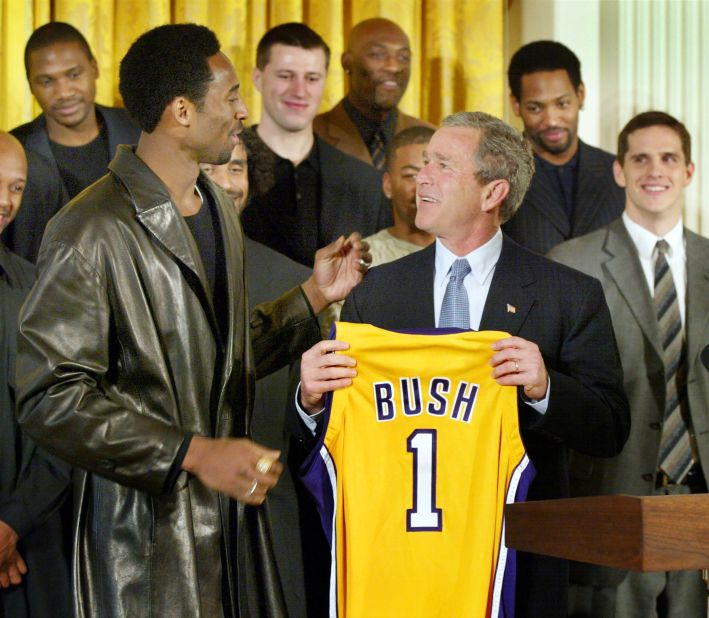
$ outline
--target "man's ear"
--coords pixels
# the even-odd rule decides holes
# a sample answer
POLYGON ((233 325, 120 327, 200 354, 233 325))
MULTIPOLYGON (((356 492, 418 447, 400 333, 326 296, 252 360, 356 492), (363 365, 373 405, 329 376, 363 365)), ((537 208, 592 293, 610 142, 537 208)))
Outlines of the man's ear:
POLYGON ((579 86, 576 93, 579 101, 579 108, 583 108, 584 103, 585 99, 585 86, 583 82, 580 82, 579 86))
POLYGON ((510 93, 509 97, 510 103, 512 110, 515 115, 515 116, 520 117, 520 103, 515 96, 511 93, 510 93))
POLYGON ((385 171, 382 178, 382 183, 383 191, 385 195, 390 200, 392 196, 391 177, 388 171, 385 171))
POLYGON ((252 74, 252 81, 256 89, 260 94, 262 91, 262 72, 258 67, 254 67, 252 74))
POLYGON ((620 187, 625 188, 626 184, 625 176, 621 164, 616 158, 613 162, 613 172, 614 178, 616 182, 620 187))
POLYGON ((346 51, 341 54, 341 64, 343 69, 345 73, 349 75, 351 70, 351 65, 352 59, 351 52, 346 51))
POLYGON ((180 126, 187 127, 191 124, 193 115, 195 111, 195 107, 193 103, 184 97, 180 96, 173 99, 168 106, 166 111, 170 113, 174 122, 180 126))
POLYGON ((508 181, 504 179, 498 179, 490 182, 482 188, 482 199, 481 210, 484 212, 488 212, 501 205, 509 193, 510 186, 508 181))

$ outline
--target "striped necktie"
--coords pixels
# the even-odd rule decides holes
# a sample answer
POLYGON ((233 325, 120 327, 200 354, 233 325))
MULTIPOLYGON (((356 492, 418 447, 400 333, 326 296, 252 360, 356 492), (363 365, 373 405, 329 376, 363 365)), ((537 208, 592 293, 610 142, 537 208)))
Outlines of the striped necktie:
POLYGON ((379 170, 383 170, 385 165, 385 144, 383 135, 381 131, 377 130, 372 137, 368 145, 368 149, 372 158, 372 163, 375 168, 379 170))
POLYGON ((466 259, 460 258, 455 261, 451 268, 451 272, 441 307, 441 311, 438 324, 439 328, 451 328, 470 329, 470 313, 467 292, 463 284, 463 280, 471 271, 471 267, 466 259))
POLYGON ((660 445, 659 468, 675 483, 680 483, 692 466, 693 462, 689 432, 683 415, 686 399, 686 374, 684 336, 677 295, 671 271, 666 257, 669 247, 665 240, 659 240, 656 245, 656 254, 654 288, 654 302, 662 344, 665 370, 666 390, 665 413, 660 445))

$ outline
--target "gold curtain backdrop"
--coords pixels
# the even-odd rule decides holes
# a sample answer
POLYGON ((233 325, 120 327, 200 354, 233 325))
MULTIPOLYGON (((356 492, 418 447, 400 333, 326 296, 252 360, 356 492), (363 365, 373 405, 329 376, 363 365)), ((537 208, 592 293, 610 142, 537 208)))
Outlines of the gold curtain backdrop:
POLYGON ((503 46, 504 0, 128 0, 0 0, 0 128, 8 130, 31 119, 40 112, 29 91, 24 70, 23 54, 26 41, 34 29, 51 20, 65 21, 75 25, 86 37, 100 66, 96 101, 106 105, 121 105, 118 89, 118 68, 120 60, 134 39, 146 30, 165 23, 193 22, 206 25, 215 31, 225 52, 234 63, 241 80, 243 94, 251 115, 249 122, 258 122, 260 102, 251 82, 256 43, 268 28, 284 22, 299 21, 306 23, 321 35, 332 49, 332 61, 321 109, 329 109, 344 95, 345 81, 339 61, 347 33, 353 25, 364 19, 379 16, 396 21, 410 37, 414 57, 410 84, 400 106, 403 111, 436 123, 452 111, 481 110, 501 117, 504 112, 505 88, 503 46))

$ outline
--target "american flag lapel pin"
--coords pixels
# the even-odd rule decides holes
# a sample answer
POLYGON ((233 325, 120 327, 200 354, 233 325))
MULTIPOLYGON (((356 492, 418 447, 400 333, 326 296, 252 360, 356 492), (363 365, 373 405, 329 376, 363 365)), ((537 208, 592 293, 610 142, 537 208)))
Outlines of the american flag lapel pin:
POLYGON ((508 303, 507 302, 506 308, 507 306, 507 312, 515 314, 516 312, 516 307, 508 303))

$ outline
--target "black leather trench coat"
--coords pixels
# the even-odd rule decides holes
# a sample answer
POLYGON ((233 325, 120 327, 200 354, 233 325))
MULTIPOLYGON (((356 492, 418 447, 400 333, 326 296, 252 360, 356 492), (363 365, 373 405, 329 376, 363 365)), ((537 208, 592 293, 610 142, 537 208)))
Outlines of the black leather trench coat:
MULTIPOLYGON (((232 613, 222 600, 234 603, 235 577, 238 572, 241 616, 266 614, 249 553, 269 557, 265 539, 251 533, 247 521, 260 521, 183 471, 173 483, 173 465, 187 432, 207 436, 243 436, 247 430, 256 369, 262 374, 288 362, 318 338, 317 324, 301 289, 296 288, 274 303, 259 306, 249 318, 245 291, 242 229, 229 199, 205 180, 199 180, 217 199, 226 258, 229 307, 228 333, 219 338, 207 281, 193 237, 172 202, 165 186, 129 147, 121 146, 109 167, 110 173, 76 198, 50 222, 40 251, 38 280, 21 314, 18 356, 18 415, 22 428, 49 451, 84 470, 76 480, 73 581, 77 617, 216 617, 232 613)), ((259 583, 272 566, 260 564, 259 583)))

